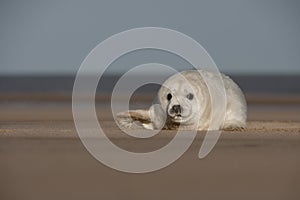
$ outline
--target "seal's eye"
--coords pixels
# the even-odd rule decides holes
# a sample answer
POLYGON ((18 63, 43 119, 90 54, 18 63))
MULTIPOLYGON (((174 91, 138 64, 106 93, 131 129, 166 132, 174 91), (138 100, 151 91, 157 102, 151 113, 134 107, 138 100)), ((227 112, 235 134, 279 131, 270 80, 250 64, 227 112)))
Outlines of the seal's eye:
POLYGON ((192 100, 194 97, 195 96, 191 93, 189 93, 186 97, 190 100, 192 100))
POLYGON ((172 95, 169 93, 167 96, 167 100, 170 101, 172 99, 172 95))

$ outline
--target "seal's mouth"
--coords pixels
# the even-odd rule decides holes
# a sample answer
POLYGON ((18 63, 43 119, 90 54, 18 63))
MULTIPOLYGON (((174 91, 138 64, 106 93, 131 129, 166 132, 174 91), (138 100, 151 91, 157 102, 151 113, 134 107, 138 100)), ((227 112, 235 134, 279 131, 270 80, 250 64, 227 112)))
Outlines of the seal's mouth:
POLYGON ((191 123, 191 119, 194 117, 190 115, 186 116, 178 113, 179 114, 177 114, 173 116, 168 115, 169 119, 173 122, 176 123, 185 124, 185 125, 193 123, 192 121, 191 123))
POLYGON ((181 114, 177 114, 173 116, 170 116, 171 120, 175 122, 180 123, 184 122, 183 118, 181 114))
POLYGON ((181 118, 182 118, 181 114, 176 114, 174 117, 174 119, 181 118))

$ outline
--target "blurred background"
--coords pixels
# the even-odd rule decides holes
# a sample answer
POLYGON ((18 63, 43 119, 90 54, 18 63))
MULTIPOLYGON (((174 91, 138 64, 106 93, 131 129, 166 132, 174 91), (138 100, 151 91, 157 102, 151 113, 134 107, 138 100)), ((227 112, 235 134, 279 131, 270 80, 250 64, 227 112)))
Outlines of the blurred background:
MULTIPOLYGON (((0 89, 2 95, 7 93, 52 92, 69 93, 72 88, 75 75, 85 57, 99 43, 112 35, 132 28, 150 26, 163 27, 173 29, 189 35, 201 44, 213 58, 221 72, 229 74, 237 81, 245 92, 255 93, 299 93, 300 89, 300 22, 300 2, 293 0, 275 0, 251 1, 239 0, 217 1, 175 1, 171 0, 161 1, 141 1, 137 0, 119 1, 94 1, 66 0, 40 1, 32 0, 25 1, 11 0, 1 0, 0 5, 0 89)), ((192 68, 188 63, 173 54, 156 50, 143 50, 130 53, 120 58, 109 67, 105 74, 110 82, 114 82, 112 77, 117 77, 137 65, 150 62, 156 62, 168 65, 180 71, 192 68)), ((109 90, 111 83, 104 83, 105 90, 109 90)))

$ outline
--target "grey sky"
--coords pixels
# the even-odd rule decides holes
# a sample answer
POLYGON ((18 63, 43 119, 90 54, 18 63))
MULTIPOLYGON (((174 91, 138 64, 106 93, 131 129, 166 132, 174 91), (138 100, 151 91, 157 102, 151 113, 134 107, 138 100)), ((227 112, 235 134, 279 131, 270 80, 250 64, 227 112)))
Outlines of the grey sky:
MULTIPOLYGON (((157 1, 128 0, 124 1, 104 1, 54 0, 50 1, 42 0, 1 0, 0 5, 0 75, 11 74, 75 74, 86 55, 99 43, 113 34, 132 28, 148 26, 155 26, 173 29, 191 36, 204 46, 213 58, 221 71, 233 74, 279 74, 283 73, 288 74, 300 73, 300 1, 294 0, 253 0, 249 1, 239 0, 216 1, 212 0, 202 1, 181 1, 177 0, 157 1)), ((109 70, 114 73, 121 73, 138 64, 150 62, 158 62, 171 65, 178 69, 186 69, 185 63, 174 56, 156 51, 146 51, 142 52, 135 52, 120 59, 109 70)))

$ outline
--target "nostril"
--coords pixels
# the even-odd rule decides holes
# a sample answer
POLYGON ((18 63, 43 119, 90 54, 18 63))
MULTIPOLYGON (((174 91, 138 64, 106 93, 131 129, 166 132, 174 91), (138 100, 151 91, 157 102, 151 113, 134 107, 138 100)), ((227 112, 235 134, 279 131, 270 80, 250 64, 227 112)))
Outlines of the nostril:
POLYGON ((176 114, 181 113, 181 106, 179 105, 174 105, 172 108, 172 109, 176 114))

